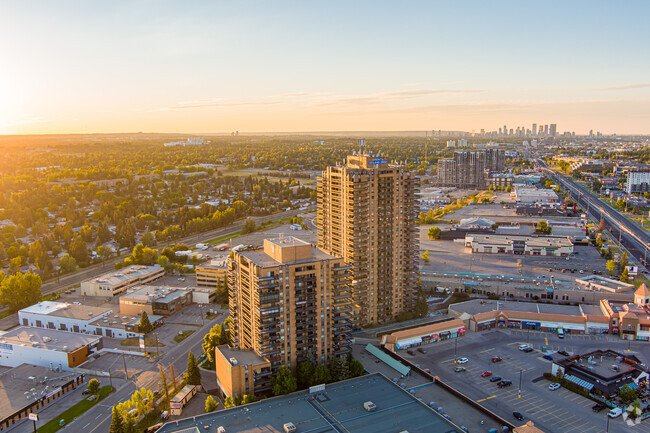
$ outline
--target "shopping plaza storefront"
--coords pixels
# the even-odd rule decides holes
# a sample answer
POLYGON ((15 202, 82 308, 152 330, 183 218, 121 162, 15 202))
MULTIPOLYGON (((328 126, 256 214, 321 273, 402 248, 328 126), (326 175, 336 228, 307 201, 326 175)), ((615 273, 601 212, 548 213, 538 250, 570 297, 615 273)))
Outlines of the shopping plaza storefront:
POLYGON ((462 320, 454 319, 449 321, 393 333, 389 335, 385 335, 382 339, 382 344, 389 345, 394 345, 395 349, 399 350, 431 344, 441 341, 457 338, 465 335, 466 329, 462 320))

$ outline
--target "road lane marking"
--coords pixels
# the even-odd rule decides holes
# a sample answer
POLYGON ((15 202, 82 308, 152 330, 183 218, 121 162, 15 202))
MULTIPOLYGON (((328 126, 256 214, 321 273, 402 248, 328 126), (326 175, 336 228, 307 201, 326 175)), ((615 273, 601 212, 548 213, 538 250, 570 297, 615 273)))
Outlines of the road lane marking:
POLYGON ((496 395, 492 395, 492 396, 481 399, 476 401, 478 403, 491 399, 496 397, 496 395))

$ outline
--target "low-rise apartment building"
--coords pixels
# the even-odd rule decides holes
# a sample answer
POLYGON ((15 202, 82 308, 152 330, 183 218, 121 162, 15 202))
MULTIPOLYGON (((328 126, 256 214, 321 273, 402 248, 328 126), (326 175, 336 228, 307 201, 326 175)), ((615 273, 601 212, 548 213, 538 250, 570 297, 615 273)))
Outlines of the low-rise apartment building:
POLYGON ((132 288, 129 292, 120 297, 119 301, 120 307, 120 313, 125 314, 139 315, 145 312, 149 315, 158 315, 167 316, 175 313, 192 303, 192 291, 174 287, 146 286, 137 286, 132 288))
POLYGON ((215 259, 196 266, 196 285, 199 287, 211 287, 220 290, 226 290, 227 284, 227 260, 226 256, 221 258, 215 259))

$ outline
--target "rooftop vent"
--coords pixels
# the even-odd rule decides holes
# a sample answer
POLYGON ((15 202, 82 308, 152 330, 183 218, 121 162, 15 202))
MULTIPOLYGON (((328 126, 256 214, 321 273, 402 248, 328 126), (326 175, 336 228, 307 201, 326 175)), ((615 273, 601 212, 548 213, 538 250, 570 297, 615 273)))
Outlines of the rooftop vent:
POLYGON ((238 362, 236 358, 235 357, 231 357, 230 359, 229 357, 230 364, 234 366, 238 365, 238 362))
POLYGON ((283 425, 285 433, 293 433, 297 431, 296 427, 295 426, 292 422, 288 422, 283 425))

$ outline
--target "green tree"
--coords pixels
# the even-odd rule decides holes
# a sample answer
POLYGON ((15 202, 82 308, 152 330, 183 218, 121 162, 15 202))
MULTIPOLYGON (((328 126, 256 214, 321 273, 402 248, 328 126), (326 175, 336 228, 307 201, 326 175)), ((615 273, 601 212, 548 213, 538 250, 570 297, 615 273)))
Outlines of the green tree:
POLYGON ((84 263, 88 261, 88 249, 86 244, 81 237, 77 235, 71 243, 69 247, 69 254, 79 263, 84 263))
POLYGON ((623 268, 623 270, 620 276, 620 281, 624 283, 628 283, 629 281, 629 273, 627 269, 628 268, 623 268))
POLYGON ((155 238, 154 234, 150 232, 145 232, 142 236, 141 242, 146 246, 153 246, 155 239, 155 238))
POLYGON ((419 318, 424 317, 429 313, 429 309, 425 294, 421 287, 418 289, 418 293, 415 307, 414 312, 415 316, 419 318))
POLYGON ((549 226, 548 225, 546 221, 541 221, 537 223, 537 231, 544 234, 551 234, 552 228, 549 226))
POLYGON ((111 423, 109 429, 109 433, 124 433, 123 426, 124 422, 121 414, 118 410, 116 406, 112 406, 112 418, 111 423))
POLYGON ((354 358, 351 353, 350 355, 349 353, 347 363, 348 361, 348 368, 350 373, 350 377, 358 377, 363 375, 364 373, 364 367, 362 363, 354 358))
POLYGON ((205 409, 206 413, 210 413, 215 411, 218 407, 219 403, 216 402, 214 398, 210 395, 207 396, 205 403, 205 409))
POLYGON ((625 385, 619 389, 619 396, 623 402, 624 403, 626 404, 633 401, 637 398, 637 390, 636 390, 628 385, 625 385))
POLYGON ((191 385, 201 385, 201 373, 199 369, 198 364, 195 357, 191 351, 190 351, 188 355, 187 370, 185 376, 186 382, 191 385))
POLYGON ((349 378, 350 374, 347 361, 341 357, 337 356, 334 356, 329 366, 330 372, 331 377, 334 382, 345 380, 349 378))
POLYGON ((430 240, 436 240, 440 239, 441 234, 441 230, 439 227, 433 226, 428 229, 428 230, 427 234, 430 240))
POLYGON ((616 265, 616 263, 612 260, 608 260, 606 263, 606 269, 611 273, 613 273, 615 269, 616 265))
POLYGON ((254 395, 249 394, 245 394, 243 397, 241 404, 243 405, 252 403, 258 400, 256 398, 254 395))
POLYGON ((139 332, 146 334, 152 331, 153 327, 149 320, 148 315, 146 311, 142 311, 141 316, 141 317, 138 328, 139 332))
POLYGON ((623 270, 624 269, 629 265, 629 260, 628 255, 627 253, 623 253, 620 258, 619 261, 619 269, 623 270))
POLYGON ((110 258, 111 254, 111 249, 104 245, 99 245, 95 250, 95 251, 100 258, 102 262, 102 266, 104 266, 105 262, 106 259, 110 258))
POLYGON ((16 273, 14 272, 19 272, 18 271, 22 265, 22 257, 20 256, 16 256, 10 260, 10 271, 16 273))
POLYGON ((430 260, 430 257, 429 250, 425 250, 425 252, 421 254, 421 257, 425 264, 429 264, 430 260))
POLYGON ((256 229, 256 225, 254 220, 249 218, 245 222, 243 227, 241 231, 242 234, 246 234, 254 232, 256 229))
POLYGON ((159 384, 164 394, 165 398, 164 402, 166 403, 164 404, 169 404, 169 393, 167 381, 167 377, 165 373, 164 369, 162 365, 158 365, 159 369, 159 384))
MULTIPOLYGON (((213 328, 204 337, 204 342, 202 345, 205 354, 210 363, 214 364, 215 360, 215 350, 217 346, 231 343, 230 342, 230 332, 225 327, 220 324, 215 324, 213 328)), ((225 324, 228 319, 226 319, 225 324)))
POLYGON ((320 365, 315 368, 313 379, 312 382, 314 385, 325 384, 331 382, 331 375, 329 370, 325 365, 320 365))
POLYGON ((5 304, 9 307, 11 311, 16 311, 39 302, 42 298, 42 294, 40 289, 42 281, 40 276, 29 272, 24 274, 19 272, 8 277, 4 278, 0 284, 0 304, 5 304))
POLYGON ((227 409, 231 408, 236 406, 235 402, 233 401, 232 397, 228 396, 224 401, 224 408, 227 409))
POLYGON ((124 417, 124 421, 123 432, 126 433, 136 433, 136 430, 135 421, 132 416, 127 415, 124 417))
POLYGON ((272 379, 271 383, 273 392, 275 396, 284 395, 289 394, 297 390, 297 381, 293 376, 288 368, 284 367, 280 367, 277 372, 276 376, 272 379))
POLYGON ((88 383, 87 388, 88 392, 92 395, 94 395, 98 394, 100 383, 97 379, 93 378, 88 383))
POLYGON ((299 388, 302 389, 306 388, 312 385, 312 381, 315 369, 315 365, 308 361, 303 361, 297 366, 296 376, 299 388))
POLYGON ((63 273, 69 273, 75 271, 77 267, 77 263, 74 257, 73 257, 68 254, 64 254, 59 260, 59 264, 60 268, 63 273))

